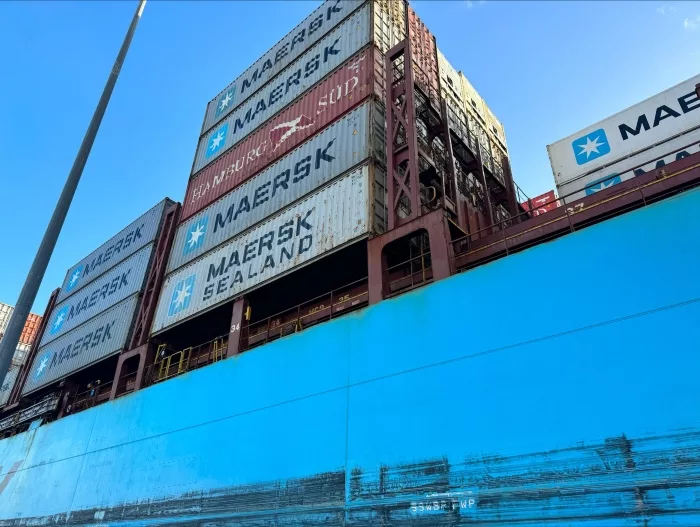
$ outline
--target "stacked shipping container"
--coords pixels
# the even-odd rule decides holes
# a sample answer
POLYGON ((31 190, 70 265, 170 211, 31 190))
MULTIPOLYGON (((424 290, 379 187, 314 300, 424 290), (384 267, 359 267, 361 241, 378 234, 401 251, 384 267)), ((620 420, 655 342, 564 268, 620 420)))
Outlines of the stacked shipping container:
POLYGON ((157 334, 294 270, 344 246, 385 230, 385 163, 383 90, 384 76, 383 53, 406 37, 406 5, 392 0, 362 2, 330 0, 324 4, 209 103, 167 271, 152 329, 157 334), (312 39, 302 40, 300 35, 310 35, 313 20, 318 27, 312 39))
POLYGON ((120 351, 126 346, 139 303, 139 297, 150 267, 155 244, 166 210, 174 203, 166 198, 70 269, 67 273, 46 327, 21 393, 26 395, 120 351))
POLYGON ((552 144, 547 147, 558 193, 565 203, 569 203, 600 191, 700 151, 700 97, 697 87, 700 83, 700 74, 689 79, 665 91, 552 144))
MULTIPOLYGON (((10 368, 0 389, 0 408, 6 405, 7 401, 18 375, 19 368, 25 361, 29 355, 30 349, 36 338, 39 327, 42 317, 36 314, 30 313, 27 319, 11 362, 10 368)), ((14 311, 14 307, 0 302, 0 340, 2 339, 7 326, 14 311)))

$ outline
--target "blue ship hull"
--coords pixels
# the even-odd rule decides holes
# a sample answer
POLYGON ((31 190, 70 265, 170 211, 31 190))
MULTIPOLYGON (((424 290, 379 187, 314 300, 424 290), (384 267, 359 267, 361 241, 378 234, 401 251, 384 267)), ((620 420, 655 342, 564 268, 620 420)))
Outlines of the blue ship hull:
POLYGON ((700 525, 700 213, 700 190, 692 191, 528 250, 111 402, 0 442, 0 525, 218 526, 327 525, 364 526, 415 525, 647 526, 700 525))

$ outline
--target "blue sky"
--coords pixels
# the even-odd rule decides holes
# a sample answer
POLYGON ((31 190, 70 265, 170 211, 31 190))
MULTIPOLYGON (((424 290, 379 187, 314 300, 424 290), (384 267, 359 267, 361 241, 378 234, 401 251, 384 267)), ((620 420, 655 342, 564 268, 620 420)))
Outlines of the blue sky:
MULTIPOLYGON (((700 2, 525 2, 412 1, 419 15, 437 37, 438 44, 452 64, 463 71, 505 125, 516 182, 531 196, 554 188, 545 146, 700 72, 700 2)), ((148 3, 33 309, 42 314, 51 291, 60 285, 67 269, 165 196, 182 201, 207 102, 315 8, 319 1, 198 2, 153 0, 148 3)), ((3 227, 1 258, 0 302, 13 304, 16 300, 134 10, 136 1, 70 2, 0 2, 0 62, 3 66, 3 81, 0 85, 0 215, 3 227)))

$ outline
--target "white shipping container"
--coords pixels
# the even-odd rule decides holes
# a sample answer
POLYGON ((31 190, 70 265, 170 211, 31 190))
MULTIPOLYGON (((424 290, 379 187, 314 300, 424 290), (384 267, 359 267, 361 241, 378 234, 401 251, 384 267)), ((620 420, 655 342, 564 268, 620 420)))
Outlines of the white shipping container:
POLYGON ((134 294, 117 305, 39 349, 32 364, 25 384, 22 389, 23 395, 62 378, 102 359, 121 351, 125 347, 133 325, 134 316, 138 303, 138 294, 134 294))
POLYGON ((231 113, 218 125, 200 138, 192 174, 196 173, 219 156, 245 138, 272 117, 281 111, 309 89, 335 70, 370 42, 370 6, 365 5, 290 65, 269 83, 256 93, 244 104, 231 113))
POLYGON ((4 334, 8 324, 14 310, 14 307, 4 303, 0 303, 0 335, 4 334))
POLYGON ((165 199, 152 208, 79 262, 68 270, 57 299, 59 303, 69 296, 75 293, 90 283, 98 277, 153 241, 157 235, 164 213, 173 202, 171 200, 165 199))
POLYGON ((135 254, 94 281, 77 294, 72 295, 64 301, 56 305, 52 311, 40 344, 42 347, 97 315, 105 311, 121 301, 142 289, 150 263, 154 244, 152 243, 135 254))
POLYGON ((189 265, 166 277, 161 292, 152 329, 154 334, 227 301, 253 288, 289 272, 332 250, 368 234, 371 227, 370 206, 373 202, 369 185, 369 166, 365 165, 338 179, 271 219, 224 245, 206 254, 189 265))
POLYGON ((558 194, 565 203, 570 203, 583 197, 591 195, 650 171, 662 167, 667 164, 700 152, 700 127, 635 155, 625 158, 619 162, 587 175, 567 182, 557 186, 558 194))
POLYGON ((30 349, 31 351, 31 346, 27 344, 18 343, 16 350, 12 358, 12 364, 18 366, 24 363, 29 355, 30 349))
POLYGON ((229 85, 208 104, 201 133, 205 133, 274 77, 288 65, 324 36, 362 4, 362 0, 327 0, 229 85))
POLYGON ((552 144, 547 147, 556 185, 559 186, 572 180, 611 166, 623 158, 632 156, 700 125, 700 99, 695 90, 696 84, 700 83, 700 74, 610 117, 552 144))
POLYGON ((0 407, 4 407, 7 403, 11 392, 15 384, 18 374, 19 370, 19 366, 11 366, 6 375, 2 385, 0 388, 0 407))
POLYGON ((317 135, 254 177, 250 179, 180 225, 176 233, 168 264, 167 273, 172 272, 270 216, 276 214, 292 203, 372 156, 381 159, 385 156, 384 140, 384 111, 372 99, 330 125, 317 135))

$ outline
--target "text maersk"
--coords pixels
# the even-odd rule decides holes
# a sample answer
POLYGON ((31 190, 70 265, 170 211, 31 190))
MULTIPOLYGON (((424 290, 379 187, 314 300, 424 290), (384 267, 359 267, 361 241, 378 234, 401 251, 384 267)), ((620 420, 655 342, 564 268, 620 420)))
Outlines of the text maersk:
POLYGON ((618 127, 622 140, 626 140, 633 136, 639 135, 643 131, 647 131, 658 126, 664 119, 673 118, 678 118, 700 108, 700 95, 694 90, 676 99, 678 103, 677 110, 667 105, 661 105, 656 108, 650 125, 651 114, 643 113, 637 117, 636 122, 633 127, 625 123, 620 124, 618 127))
POLYGON ((246 279, 252 279, 268 270, 280 266, 287 261, 291 261, 295 256, 303 254, 311 249, 313 245, 312 225, 309 219, 313 212, 311 208, 297 217, 296 221, 290 220, 280 225, 278 229, 269 231, 261 236, 250 241, 240 251, 237 247, 230 253, 228 257, 224 256, 218 264, 210 264, 203 295, 202 301, 207 301, 215 295, 222 294, 235 285, 244 283, 244 274, 246 279), (258 263, 249 263, 256 259, 258 263))
POLYGON ((223 118, 236 108, 236 103, 240 104, 246 100, 245 93, 251 94, 269 80, 274 71, 279 71, 287 59, 291 62, 309 46, 321 38, 329 31, 347 14, 348 10, 343 8, 341 0, 337 0, 334 4, 328 6, 325 11, 312 18, 295 33, 286 37, 287 41, 281 44, 276 51, 273 49, 260 59, 256 62, 257 66, 248 70, 235 81, 215 99, 216 109, 212 119, 209 109, 207 121, 202 132, 203 134, 220 119, 223 118))
MULTIPOLYGON (((363 38, 336 38, 332 44, 326 46, 323 50, 302 63, 303 58, 289 68, 284 78, 278 75, 279 80, 261 90, 252 100, 236 110, 219 125, 201 138, 192 172, 195 173, 246 137, 262 123, 284 107, 309 87, 338 66, 360 47, 369 42, 369 29, 360 25, 360 30, 363 34, 363 38)), ((346 23, 352 26, 353 18, 346 23)), ((368 7, 362 13, 369 13, 368 7)))
POLYGON ((97 347, 101 345, 107 345, 112 338, 112 330, 117 321, 113 320, 102 325, 96 329, 78 337, 73 341, 64 346, 59 350, 51 353, 51 358, 46 364, 46 371, 48 375, 53 368, 59 366, 65 361, 71 360, 75 359, 89 350, 97 347))

